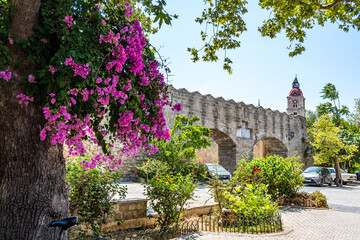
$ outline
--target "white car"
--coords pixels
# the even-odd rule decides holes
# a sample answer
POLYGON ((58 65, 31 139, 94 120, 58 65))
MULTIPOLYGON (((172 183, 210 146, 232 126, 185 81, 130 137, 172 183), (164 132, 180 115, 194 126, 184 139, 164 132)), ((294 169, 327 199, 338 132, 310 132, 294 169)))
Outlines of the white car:
MULTIPOLYGON (((344 185, 345 185, 349 182, 354 182, 358 179, 357 178, 356 174, 354 174, 348 173, 341 169, 341 177, 344 185)), ((328 169, 331 174, 333 181, 335 181, 336 176, 336 172, 334 168, 328 168, 328 169)))

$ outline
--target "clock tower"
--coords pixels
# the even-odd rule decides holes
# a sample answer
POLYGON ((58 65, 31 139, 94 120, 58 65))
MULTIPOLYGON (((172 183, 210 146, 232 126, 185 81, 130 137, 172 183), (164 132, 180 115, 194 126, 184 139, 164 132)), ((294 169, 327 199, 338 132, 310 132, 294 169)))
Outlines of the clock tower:
POLYGON ((297 79, 297 76, 296 76, 292 84, 292 88, 287 99, 287 113, 290 114, 304 116, 304 118, 306 113, 305 108, 305 99, 302 92, 300 88, 300 85, 297 79))

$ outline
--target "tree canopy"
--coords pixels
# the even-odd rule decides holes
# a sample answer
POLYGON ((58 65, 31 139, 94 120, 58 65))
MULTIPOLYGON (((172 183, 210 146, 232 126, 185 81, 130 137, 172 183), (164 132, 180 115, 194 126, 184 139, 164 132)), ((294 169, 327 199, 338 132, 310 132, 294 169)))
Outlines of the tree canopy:
MULTIPOLYGON (((347 32, 351 29, 359 31, 360 25, 360 0, 355 0, 259 0, 258 4, 263 9, 269 11, 269 18, 264 20, 258 30, 263 37, 275 38, 282 32, 284 32, 289 41, 289 56, 292 57, 300 54, 305 51, 305 43, 307 30, 311 29, 316 25, 324 27, 326 23, 330 23, 337 24, 340 30, 347 32)), ((247 30, 246 23, 243 19, 244 15, 248 13, 247 4, 248 0, 203 0, 205 6, 201 15, 195 19, 195 22, 204 26, 204 30, 200 32, 200 36, 204 44, 199 48, 189 46, 188 50, 191 55, 191 59, 195 62, 201 60, 210 62, 219 60, 218 55, 219 51, 225 51, 224 63, 223 68, 231 73, 231 59, 226 56, 226 50, 239 48, 241 44, 240 37, 247 30)), ((175 13, 168 13, 166 10, 166 0, 160 0, 156 1, 148 0, 136 0, 140 5, 145 6, 145 11, 152 16, 155 22, 158 22, 160 27, 163 23, 169 24, 179 16, 175 13)))
POLYGON ((316 155, 314 157, 314 164, 332 163, 332 159, 335 157, 339 159, 339 161, 346 161, 350 159, 357 150, 357 146, 347 143, 346 145, 340 138, 340 128, 335 126, 335 124, 330 121, 330 117, 327 115, 322 115, 314 124, 310 131, 313 137, 313 142, 312 140, 311 145, 317 149, 316 155), (341 151, 345 151, 346 154, 341 154, 341 151))

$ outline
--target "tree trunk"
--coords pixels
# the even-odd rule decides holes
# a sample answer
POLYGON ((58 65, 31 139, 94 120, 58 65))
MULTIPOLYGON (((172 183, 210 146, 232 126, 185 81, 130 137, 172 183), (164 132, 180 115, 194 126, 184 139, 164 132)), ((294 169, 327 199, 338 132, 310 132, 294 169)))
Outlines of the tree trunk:
MULTIPOLYGON (((24 92, 20 84, 13 84, 10 88, 3 84, 0 88, 0 206, 0 239, 57 239, 60 230, 47 227, 51 221, 68 215, 68 204, 67 185, 65 181, 65 164, 62 146, 52 146, 48 140, 43 142, 40 139, 40 131, 44 125, 45 121, 42 111, 42 103, 31 103, 27 106, 19 104, 15 96, 19 93, 24 92)), ((32 27, 37 22, 40 4, 40 0, 13 0, 13 6, 17 11, 12 20, 10 28, 12 33, 23 39, 28 39, 33 33, 32 27)), ((35 67, 28 63, 23 52, 10 46, 10 55, 14 62, 21 62, 21 67, 17 69, 10 69, 25 78, 27 70, 35 67)))
POLYGON ((342 187, 342 183, 341 170, 338 158, 335 156, 332 157, 335 165, 336 177, 335 181, 336 185, 336 186, 341 187, 342 187))

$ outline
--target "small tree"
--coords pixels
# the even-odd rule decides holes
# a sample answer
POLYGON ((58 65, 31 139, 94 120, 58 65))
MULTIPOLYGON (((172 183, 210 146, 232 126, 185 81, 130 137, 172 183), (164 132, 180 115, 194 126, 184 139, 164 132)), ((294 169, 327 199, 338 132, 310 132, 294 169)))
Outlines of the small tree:
POLYGON ((154 211, 158 212, 157 221, 161 228, 169 227, 173 224, 178 223, 182 212, 185 210, 186 202, 193 197, 193 193, 195 188, 191 175, 183 176, 179 174, 175 176, 164 174, 162 174, 157 177, 148 180, 148 182, 145 186, 145 194, 150 201, 150 205, 154 211))
POLYGON ((335 125, 330 119, 330 115, 323 115, 316 121, 310 131, 313 137, 310 142, 313 147, 318 150, 314 157, 314 163, 317 164, 328 163, 333 162, 335 166, 336 174, 336 186, 342 186, 341 180, 341 176, 340 167, 339 161, 349 160, 357 150, 357 146, 351 144, 347 145, 342 142, 339 137, 340 128, 335 126, 335 125), (340 150, 346 153, 347 154, 340 154, 340 150))
POLYGON ((175 117, 173 128, 170 132, 170 141, 158 139, 154 139, 152 143, 158 147, 158 151, 153 155, 155 159, 165 162, 170 165, 177 165, 190 162, 196 158, 196 150, 210 146, 211 146, 211 142, 204 137, 210 137, 210 129, 193 124, 201 119, 199 117, 195 116, 190 119, 184 116, 179 116, 179 115, 175 117))

